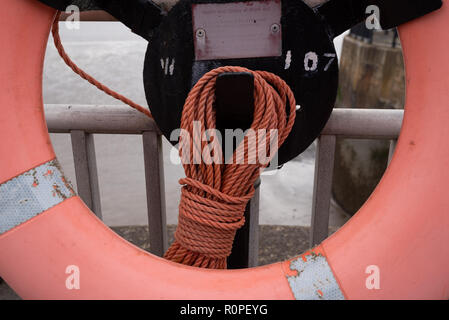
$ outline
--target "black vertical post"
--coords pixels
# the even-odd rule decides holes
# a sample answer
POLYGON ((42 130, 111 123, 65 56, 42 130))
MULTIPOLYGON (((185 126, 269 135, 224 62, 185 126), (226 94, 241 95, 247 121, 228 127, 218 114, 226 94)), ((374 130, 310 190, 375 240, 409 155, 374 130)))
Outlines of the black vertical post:
MULTIPOLYGON (((216 126, 222 135, 223 139, 222 144, 224 152, 225 129, 238 129, 247 130, 252 125, 254 110, 254 79, 252 74, 248 73, 222 73, 217 78, 216 87, 215 91, 216 95, 216 126)), ((228 269, 246 268, 257 265, 258 243, 258 235, 259 191, 260 179, 255 184, 256 192, 252 200, 249 202, 245 211, 245 225, 237 231, 234 241, 232 253, 228 258, 228 269)), ((233 145, 233 151, 240 142, 239 140, 233 145)), ((224 155, 233 155, 228 150, 224 155)))

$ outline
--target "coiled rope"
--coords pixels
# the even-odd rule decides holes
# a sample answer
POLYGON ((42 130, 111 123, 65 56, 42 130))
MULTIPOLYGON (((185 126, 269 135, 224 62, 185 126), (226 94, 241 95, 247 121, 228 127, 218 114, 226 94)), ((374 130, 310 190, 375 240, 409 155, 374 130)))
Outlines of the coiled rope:
MULTIPOLYGON (((226 261, 231 252, 236 231, 244 225, 244 212, 247 204, 255 192, 254 185, 262 170, 267 166, 289 134, 294 124, 296 111, 296 101, 290 88, 282 79, 271 73, 263 71, 252 71, 245 68, 228 66, 215 69, 207 73, 197 82, 186 99, 182 114, 181 127, 184 131, 180 138, 179 153, 187 177, 178 181, 182 185, 178 224, 175 234, 175 240, 163 257, 178 263, 197 267, 223 269, 227 267, 226 261), (216 80, 219 74, 228 72, 248 72, 254 75, 254 115, 251 127, 247 132, 255 133, 255 138, 247 133, 234 152, 231 161, 224 159, 220 141, 214 133, 208 129, 216 129, 216 116, 214 106, 216 80), (265 158, 262 163, 258 157, 263 149, 265 158), (194 128, 199 126, 200 134, 194 128)), ((68 56, 63 48, 59 34, 58 24, 60 13, 58 13, 53 23, 52 31, 55 45, 60 55, 67 65, 76 73, 99 89, 150 117, 151 113, 146 109, 103 85, 78 67, 68 56)))
POLYGON ((215 69, 204 75, 193 88, 187 98, 182 112, 181 128, 189 132, 180 140, 180 154, 187 177, 179 181, 182 187, 178 224, 175 234, 175 241, 165 254, 164 258, 180 263, 197 267, 221 269, 226 268, 226 259, 230 255, 236 231, 244 224, 244 213, 246 205, 254 193, 254 184, 263 169, 269 164, 265 161, 257 161, 254 156, 264 149, 268 158, 273 158, 277 151, 271 148, 282 145, 292 128, 295 119, 296 105, 294 95, 286 83, 280 78, 272 73, 261 71, 252 71, 245 68, 228 66, 215 69), (251 128, 257 137, 246 135, 234 152, 231 163, 225 163, 220 142, 213 138, 214 144, 194 136, 194 120, 201 125, 201 137, 210 129, 215 129, 216 120, 214 107, 216 78, 219 74, 226 72, 251 72, 254 76, 254 117, 251 128), (204 157, 198 165, 194 161, 195 151, 204 157), (220 154, 214 154, 218 149, 220 154), (211 161, 211 157, 218 161, 211 161), (187 151, 188 155, 183 154, 187 151))

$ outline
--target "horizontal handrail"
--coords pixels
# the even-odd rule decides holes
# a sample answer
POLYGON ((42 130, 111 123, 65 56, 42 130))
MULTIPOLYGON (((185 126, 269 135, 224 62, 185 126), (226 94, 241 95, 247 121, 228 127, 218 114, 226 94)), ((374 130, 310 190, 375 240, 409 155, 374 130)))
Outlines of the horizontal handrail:
MULTIPOLYGON (((53 133, 68 133, 73 130, 82 130, 89 133, 132 134, 141 134, 142 132, 149 131, 160 132, 154 121, 141 113, 124 105, 75 105, 49 104, 45 106, 45 112, 49 131, 53 133)), ((380 109, 356 109, 338 108, 333 110, 332 114, 321 135, 336 135, 341 137, 367 139, 384 139, 388 140, 397 138, 400 132, 404 111, 402 110, 380 109)))
POLYGON ((148 131, 160 132, 154 120, 135 110, 126 105, 61 105, 49 104, 45 106, 45 114, 48 128, 51 133, 69 133, 74 130, 81 130, 88 133, 121 134, 141 134, 148 131))
POLYGON ((338 108, 333 110, 332 114, 321 134, 324 135, 336 135, 342 137, 368 139, 394 139, 398 137, 401 129, 404 112, 403 110, 387 109, 354 109, 338 108))

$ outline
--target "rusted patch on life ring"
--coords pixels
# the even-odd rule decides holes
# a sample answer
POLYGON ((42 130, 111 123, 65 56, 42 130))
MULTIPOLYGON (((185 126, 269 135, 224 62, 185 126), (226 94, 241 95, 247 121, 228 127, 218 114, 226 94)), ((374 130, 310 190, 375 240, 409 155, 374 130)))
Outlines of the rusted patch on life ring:
POLYGON ((5 232, 23 223, 56 205, 76 195, 71 185, 64 176, 57 160, 53 160, 32 169, 0 185, 0 235, 5 232))

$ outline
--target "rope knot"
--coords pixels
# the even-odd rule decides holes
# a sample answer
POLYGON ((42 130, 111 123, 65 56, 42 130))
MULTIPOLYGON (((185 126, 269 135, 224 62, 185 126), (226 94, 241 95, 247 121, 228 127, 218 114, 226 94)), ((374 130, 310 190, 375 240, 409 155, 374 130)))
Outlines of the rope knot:
POLYGON ((244 225, 245 220, 243 215, 246 205, 254 193, 254 188, 249 194, 239 197, 231 196, 210 187, 198 181, 188 178, 180 179, 180 183, 185 185, 181 189, 181 194, 179 222, 175 235, 176 241, 185 248, 211 258, 224 259, 230 255, 234 238, 236 231, 244 225))

